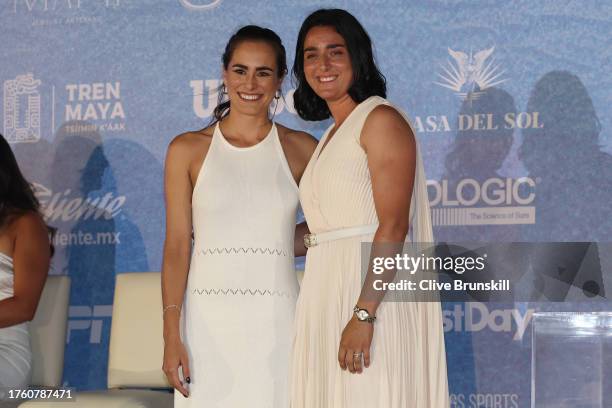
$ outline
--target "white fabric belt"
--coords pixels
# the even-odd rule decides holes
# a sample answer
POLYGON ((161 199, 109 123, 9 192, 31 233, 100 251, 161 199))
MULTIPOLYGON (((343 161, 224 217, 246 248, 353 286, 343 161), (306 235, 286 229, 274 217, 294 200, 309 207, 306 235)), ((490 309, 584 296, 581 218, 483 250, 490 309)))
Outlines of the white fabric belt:
POLYGON ((363 235, 372 233, 376 231, 378 227, 378 224, 372 224, 370 225, 364 225, 333 230, 315 234, 308 234, 304 235, 304 245, 308 248, 313 247, 321 243, 342 239, 350 237, 363 235))

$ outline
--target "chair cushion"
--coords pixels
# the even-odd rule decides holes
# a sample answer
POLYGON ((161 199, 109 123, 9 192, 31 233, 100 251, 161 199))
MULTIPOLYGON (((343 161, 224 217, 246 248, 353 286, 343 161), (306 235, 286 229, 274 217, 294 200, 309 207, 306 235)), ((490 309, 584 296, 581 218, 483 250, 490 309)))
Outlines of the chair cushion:
POLYGON ((163 331, 161 285, 161 274, 157 272, 139 272, 118 274, 116 279, 109 351, 108 376, 108 388, 128 387, 133 388, 141 387, 146 388, 170 388, 162 369, 163 359, 163 331))
POLYGON ((33 363, 31 385, 38 386, 56 387, 61 385, 62 381, 68 314, 68 310, 70 290, 70 276, 60 275, 62 276, 48 276, 34 317, 29 325, 31 336, 32 357, 33 363))

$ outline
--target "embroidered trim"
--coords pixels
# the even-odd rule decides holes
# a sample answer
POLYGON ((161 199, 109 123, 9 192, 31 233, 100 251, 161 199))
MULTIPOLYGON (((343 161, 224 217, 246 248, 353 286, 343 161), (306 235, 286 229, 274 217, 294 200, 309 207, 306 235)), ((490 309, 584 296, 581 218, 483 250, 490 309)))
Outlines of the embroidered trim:
POLYGON ((228 248, 224 247, 222 248, 209 248, 197 250, 197 253, 201 255, 209 255, 232 254, 257 254, 268 255, 287 256, 287 252, 284 250, 270 248, 252 247, 232 247, 228 248))
POLYGON ((275 296, 279 296, 289 298, 296 298, 298 294, 289 293, 284 291, 276 290, 272 291, 268 289, 264 290, 256 289, 193 289, 191 294, 205 295, 249 295, 253 296, 258 295, 265 296, 263 295, 275 296))

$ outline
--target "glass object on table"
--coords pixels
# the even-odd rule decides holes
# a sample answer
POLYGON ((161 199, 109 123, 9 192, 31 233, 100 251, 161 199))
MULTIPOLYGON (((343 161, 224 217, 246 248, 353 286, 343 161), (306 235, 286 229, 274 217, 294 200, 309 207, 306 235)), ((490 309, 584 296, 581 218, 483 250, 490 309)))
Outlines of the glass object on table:
POLYGON ((533 315, 531 404, 532 408, 597 408, 612 407, 612 312, 540 312, 533 315))

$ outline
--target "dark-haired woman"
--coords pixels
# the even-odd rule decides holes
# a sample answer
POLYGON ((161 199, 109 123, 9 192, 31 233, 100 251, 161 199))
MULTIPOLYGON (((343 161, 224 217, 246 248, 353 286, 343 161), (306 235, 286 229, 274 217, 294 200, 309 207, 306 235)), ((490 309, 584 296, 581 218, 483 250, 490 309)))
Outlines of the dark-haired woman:
POLYGON ((39 212, 39 204, 30 186, 21 173, 10 147, 6 140, 0 134, 0 401, 7 396, 7 389, 25 389, 29 384, 31 373, 31 353, 28 323, 34 316, 47 275, 50 261, 50 246, 47 228, 39 212))
POLYGON ((316 139, 305 133, 294 131, 272 122, 269 115, 270 105, 280 94, 281 83, 286 73, 285 50, 279 38, 272 30, 246 25, 230 38, 223 55, 223 95, 229 98, 214 110, 214 124, 200 131, 182 134, 172 141, 167 153, 165 177, 167 220, 162 277, 165 351, 164 370, 171 384, 184 395, 175 394, 175 407, 286 407, 288 403, 287 382, 291 332, 298 287, 294 269, 294 239, 299 180, 316 145, 316 139))
POLYGON ((291 408, 407 408, 445 408, 449 407, 441 307, 437 302, 381 302, 386 293, 374 290, 372 270, 368 271, 364 285, 361 279, 361 241, 373 242, 373 251, 387 243, 402 244, 410 228, 413 242, 433 242, 426 187, 426 181, 414 133, 405 117, 385 100, 385 80, 374 63, 370 39, 358 21, 344 10, 319 10, 310 15, 303 24, 299 33, 293 70, 298 84, 294 97, 295 106, 302 119, 322 120, 331 116, 335 121, 326 131, 304 173, 300 186, 300 199, 310 233, 305 241, 308 247, 305 273, 296 310, 296 320, 290 378, 291 408))

